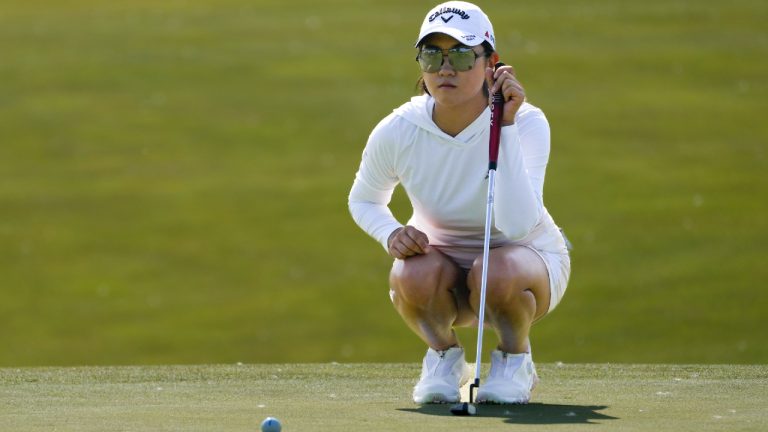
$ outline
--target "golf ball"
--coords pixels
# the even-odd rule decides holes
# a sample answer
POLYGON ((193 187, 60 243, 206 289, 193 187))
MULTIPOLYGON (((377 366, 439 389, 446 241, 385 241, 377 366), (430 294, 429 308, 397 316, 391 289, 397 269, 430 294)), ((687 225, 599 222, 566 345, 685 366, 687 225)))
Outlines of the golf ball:
POLYGON ((271 417, 267 417, 261 424, 261 432, 281 432, 281 424, 279 420, 275 418, 271 417))

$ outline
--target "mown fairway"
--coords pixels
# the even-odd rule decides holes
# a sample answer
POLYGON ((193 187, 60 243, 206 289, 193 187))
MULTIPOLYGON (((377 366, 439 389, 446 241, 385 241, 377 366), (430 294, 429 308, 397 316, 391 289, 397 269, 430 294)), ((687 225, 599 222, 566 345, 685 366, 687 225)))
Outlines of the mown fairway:
POLYGON ((465 431, 593 431, 598 430, 647 432, 666 431, 764 431, 768 421, 766 389, 768 374, 765 366, 637 365, 590 365, 550 364, 538 365, 543 378, 532 403, 526 406, 479 406, 479 417, 452 417, 446 405, 417 406, 410 401, 410 390, 420 365, 411 364, 304 364, 81 368, 48 368, 0 369, 0 430, 27 431, 94 431, 117 430, 144 431, 256 431, 261 420, 270 415, 281 419, 284 431, 405 431, 426 430, 465 431))
MULTIPOLYGON (((377 121, 409 97, 418 74, 411 45, 430 2, 180 0, 103 2, 5 1, 0 14, 0 366, 300 362, 418 362, 424 349, 388 304, 386 277, 391 260, 354 225, 346 210, 346 197, 368 134, 377 121)), ((572 283, 561 307, 534 328, 534 348, 538 361, 658 363, 768 363, 766 244, 768 240, 768 80, 768 3, 760 0, 561 1, 533 2, 486 1, 481 4, 494 21, 502 59, 515 66, 532 102, 547 112, 554 136, 545 196, 547 207, 575 244, 572 283)), ((275 409, 290 424, 300 410, 324 415, 329 425, 338 418, 470 423, 404 411, 405 374, 395 377, 402 388, 377 396, 374 405, 345 411, 336 401, 275 409)), ((169 398, 135 382, 135 394, 102 400, 97 418, 108 420, 135 397, 146 401, 142 414, 177 410, 190 414, 208 398, 204 381, 177 384, 182 393, 169 398)), ((634 403, 583 395, 575 382, 557 391, 551 379, 543 392, 560 392, 547 403, 609 406, 600 412, 622 420, 598 420, 611 426, 645 421, 634 403)), ((227 386, 216 387, 222 408, 238 411, 239 429, 247 430, 263 415, 250 404, 259 400, 249 382, 236 385, 250 396, 227 398, 227 386)), ((706 390, 695 417, 669 415, 679 431, 689 421, 703 422, 743 407, 718 404, 706 390)), ((642 400, 651 410, 691 400, 655 396, 676 386, 671 376, 647 386, 642 400)), ((408 218, 407 201, 400 193, 392 205, 403 222, 408 218)), ((173 369, 156 373, 166 389, 175 382, 173 369)), ((209 428, 228 417, 210 406, 209 428)), ((515 416, 478 420, 499 426, 515 422, 515 416)), ((82 392, 82 415, 91 411, 93 398, 82 392)), ((284 385, 274 396, 283 402, 293 397, 284 385)), ((321 391, 352 398, 342 386, 321 391)), ((23 382, 17 387, 28 398, 35 385, 23 382)), ((475 344, 471 332, 464 332, 466 345, 475 344)))

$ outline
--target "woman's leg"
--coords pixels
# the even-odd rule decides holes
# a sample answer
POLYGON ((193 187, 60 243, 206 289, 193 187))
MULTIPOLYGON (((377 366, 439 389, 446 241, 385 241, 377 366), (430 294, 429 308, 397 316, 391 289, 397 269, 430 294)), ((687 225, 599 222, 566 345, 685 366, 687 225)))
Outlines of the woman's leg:
MULTIPOLYGON (((496 330, 499 340, 499 350, 509 353, 523 353, 529 350, 528 335, 533 322, 545 315, 549 308, 550 292, 548 271, 541 257, 529 248, 521 246, 506 246, 490 250, 486 294, 486 320, 496 330)), ((482 256, 476 259, 468 276, 468 284, 470 291, 470 303, 475 311, 479 311, 482 268, 482 256)))
POLYGON ((454 294, 457 284, 463 284, 464 273, 455 262, 435 248, 430 248, 426 254, 412 256, 402 260, 395 260, 390 275, 390 292, 395 307, 410 328, 434 350, 445 350, 458 344, 458 340, 452 327, 458 315, 457 303, 454 294))

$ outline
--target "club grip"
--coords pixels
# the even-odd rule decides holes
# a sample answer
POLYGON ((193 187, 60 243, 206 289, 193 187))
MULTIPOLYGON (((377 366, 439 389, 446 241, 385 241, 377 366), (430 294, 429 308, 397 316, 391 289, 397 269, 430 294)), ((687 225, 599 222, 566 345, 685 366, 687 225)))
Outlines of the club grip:
MULTIPOLYGON (((504 96, 500 90, 493 95, 491 110, 491 123, 489 145, 489 170, 496 170, 499 150, 501 127, 503 114, 504 96)), ((495 64, 494 70, 496 70, 500 67, 506 64, 499 62, 495 64)))

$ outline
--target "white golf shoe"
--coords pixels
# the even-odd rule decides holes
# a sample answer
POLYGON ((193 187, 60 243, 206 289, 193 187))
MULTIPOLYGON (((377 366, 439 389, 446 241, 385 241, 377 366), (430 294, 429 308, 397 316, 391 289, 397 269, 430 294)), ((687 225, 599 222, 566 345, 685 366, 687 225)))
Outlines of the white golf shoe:
POLYGON ((421 378, 414 388, 413 393, 413 401, 421 404, 428 403, 455 403, 460 401, 460 387, 469 380, 471 372, 465 360, 463 348, 453 347, 443 351, 437 351, 429 348, 423 360, 421 378))
POLYGON ((489 375, 485 383, 481 383, 476 399, 478 403, 515 404, 525 404, 529 402, 532 391, 538 382, 538 378, 532 358, 531 353, 511 354, 498 350, 494 350, 491 354, 491 367, 489 375))

